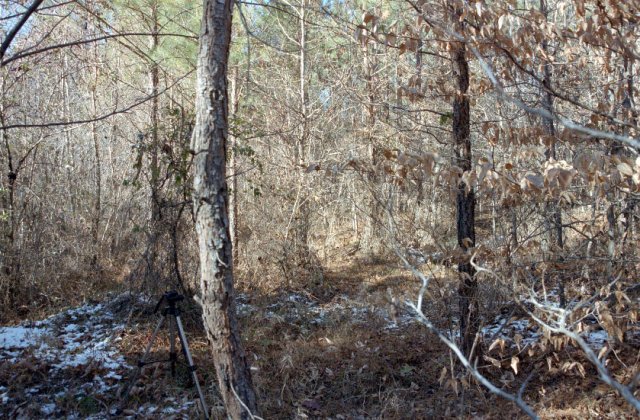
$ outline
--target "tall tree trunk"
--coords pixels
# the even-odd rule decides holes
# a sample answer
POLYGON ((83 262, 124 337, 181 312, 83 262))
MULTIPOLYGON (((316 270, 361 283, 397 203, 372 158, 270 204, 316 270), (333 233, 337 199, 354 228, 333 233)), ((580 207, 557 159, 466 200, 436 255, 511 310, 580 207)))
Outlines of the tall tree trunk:
MULTIPOLYGON (((239 262, 238 224, 238 187, 237 164, 237 140, 234 134, 229 134, 230 144, 230 159, 229 166, 231 170, 231 191, 229 197, 229 222, 233 253, 233 260, 236 267, 239 262)), ((230 80, 230 114, 232 119, 234 119, 238 110, 239 97, 237 84, 238 80, 238 68, 234 67, 230 80)))
POLYGON ((309 261, 310 254, 308 240, 310 217, 310 213, 308 195, 306 186, 305 171, 304 167, 308 162, 307 150, 310 133, 309 128, 308 103, 308 87, 306 82, 307 72, 307 37, 306 4, 305 0, 303 0, 298 11, 300 25, 299 54, 299 79, 300 112, 302 120, 300 136, 296 146, 296 162, 298 175, 299 201, 295 226, 295 241, 296 257, 300 259, 300 262, 306 265, 309 261))
MULTIPOLYGON (((15 167, 13 160, 12 142, 7 131, 2 130, 0 134, 3 145, 6 149, 8 194, 2 194, 2 206, 5 212, 7 219, 7 226, 4 234, 6 243, 1 244, 6 248, 1 250, 4 255, 2 263, 2 270, 9 278, 7 286, 3 293, 4 304, 11 304, 19 289, 18 265, 19 257, 19 252, 16 245, 15 234, 16 226, 15 203, 15 191, 19 168, 15 167)), ((0 103, 0 124, 5 125, 5 98, 3 94, 0 103)), ((2 81, 2 92, 5 92, 5 78, 2 81)))
MULTIPOLYGON (((635 107, 634 90, 633 67, 633 61, 631 60, 625 54, 624 59, 624 71, 626 74, 624 78, 626 84, 625 97, 623 102, 623 106, 625 114, 625 118, 629 120, 633 125, 637 125, 638 114, 635 107)), ((624 212, 626 222, 625 231, 625 240, 629 240, 633 235, 634 231, 633 226, 636 200, 632 197, 628 197, 624 212)), ((625 136, 628 136, 628 128, 625 128, 625 136)))
MULTIPOLYGON (((66 155, 66 170, 67 186, 69 193, 70 214, 76 215, 76 208, 77 194, 72 193, 73 189, 77 186, 72 175, 72 168, 75 168, 76 162, 75 163, 74 149, 71 136, 71 130, 64 130, 66 155)), ((63 73, 61 77, 62 81, 63 107, 63 117, 65 122, 68 123, 71 121, 70 98, 68 59, 66 53, 63 58, 63 73)))
POLYGON ((161 219, 161 214, 159 192, 159 166, 158 155, 160 146, 159 141, 158 119, 159 107, 159 100, 158 96, 159 86, 159 67, 155 56, 159 43, 159 37, 158 2, 154 1, 152 8, 152 34, 150 43, 151 57, 152 61, 150 67, 149 78, 150 94, 152 95, 151 104, 151 113, 150 117, 151 129, 151 165, 150 169, 151 173, 152 211, 152 220, 154 224, 154 229, 158 228, 155 225, 161 219))
MULTIPOLYGON (((552 203, 549 207, 550 212, 550 221, 552 226, 551 233, 552 244, 559 249, 563 249, 563 234, 561 210, 558 206, 552 203)), ((552 69, 550 61, 546 61, 544 65, 542 106, 550 115, 554 115, 554 97, 551 92, 552 82, 552 69)), ((552 117, 543 117, 543 125, 545 132, 549 139, 549 145, 545 153, 547 159, 556 159, 555 137, 556 133, 554 121, 552 117)), ((545 0, 541 0, 540 5, 541 12, 546 18, 548 13, 546 6, 545 0)), ((547 39, 542 39, 542 50, 548 55, 549 46, 547 39)))
POLYGON ((148 271, 149 278, 153 287, 159 286, 161 270, 158 263, 158 251, 162 216, 161 211, 159 186, 160 172, 158 155, 160 147, 159 142, 159 131, 158 126, 159 118, 159 100, 158 96, 159 88, 159 68, 156 58, 156 54, 159 43, 159 33, 158 0, 151 4, 151 28, 150 53, 151 59, 149 75, 149 90, 152 97, 151 101, 150 124, 150 173, 151 203, 151 220, 149 244, 147 257, 148 271))
MULTIPOLYGON (((92 260, 92 264, 97 265, 98 255, 99 232, 102 209, 102 204, 101 200, 102 192, 102 175, 100 145, 97 121, 91 122, 91 130, 94 150, 95 166, 95 193, 96 195, 94 205, 94 219, 92 227, 93 253, 92 260)), ((98 115, 97 92, 97 87, 99 75, 99 71, 97 66, 98 60, 97 45, 94 51, 96 66, 94 70, 94 78, 91 93, 93 118, 98 115)))
POLYGON ((236 313, 233 272, 232 245, 229 233, 228 208, 228 192, 226 178, 226 143, 228 136, 227 66, 230 44, 233 0, 205 0, 201 29, 198 59, 196 118, 193 149, 194 153, 194 185, 193 198, 199 247, 201 274, 200 284, 204 326, 212 350, 219 388, 229 417, 235 419, 248 419, 257 413, 257 404, 249 367, 242 344, 236 313))
MULTIPOLYGON (((101 191, 102 185, 101 172, 101 159, 99 135, 96 122, 93 122, 91 127, 94 150, 95 166, 95 190, 96 196, 94 204, 94 220, 92 228, 92 235, 94 250, 93 263, 97 263, 97 250, 99 239, 99 230, 102 210, 101 199, 102 192, 101 191)), ((95 87, 92 91, 92 100, 94 115, 97 115, 97 97, 95 87)), ((97 75, 96 77, 96 84, 97 82, 97 75)))
POLYGON ((363 65, 365 73, 367 103, 365 108, 368 139, 368 158, 370 163, 371 169, 367 177, 369 190, 367 207, 368 213, 365 218, 365 225, 363 230, 362 243, 362 249, 365 254, 374 255, 379 251, 379 242, 378 227, 381 220, 381 215, 380 194, 378 194, 379 178, 377 171, 378 162, 380 153, 376 147, 374 133, 376 122, 375 95, 373 74, 375 73, 375 62, 373 62, 369 51, 369 45, 366 41, 362 47, 363 57, 363 65))
MULTIPOLYGON (((457 264, 460 278, 459 293, 460 326, 461 330, 461 344, 463 352, 468 356, 470 355, 479 326, 479 307, 477 299, 477 282, 475 278, 475 270, 469 261, 471 248, 475 247, 475 209, 476 203, 474 190, 462 182, 459 182, 456 203, 457 238, 459 247, 467 254, 464 260, 457 264)), ((452 44, 451 53, 453 71, 457 85, 457 92, 453 102, 453 119, 452 123, 454 146, 454 164, 466 172, 472 170, 472 158, 470 130, 470 103, 468 95, 469 81, 469 67, 466 55, 466 44, 455 40, 452 44)), ((462 11, 456 3, 452 3, 454 13, 453 20, 456 32, 462 33, 464 28, 460 18, 462 11)))
MULTIPOLYGON (((425 213, 423 203, 425 199, 425 186, 421 180, 417 185, 416 210, 416 217, 420 218, 425 213)), ((416 64, 416 72, 415 74, 418 80, 422 80, 422 72, 423 62, 422 55, 423 41, 421 36, 419 36, 418 43, 416 50, 415 56, 416 64)), ((415 118, 418 125, 423 125, 423 117, 421 112, 417 112, 415 118)), ((400 107, 402 104, 399 96, 396 104, 400 107)), ((396 74, 398 73, 396 64, 396 74)))
MULTIPOLYGON (((625 197, 624 202, 627 204, 622 205, 619 191, 615 190, 609 193, 610 197, 610 204, 607 210, 608 234, 608 248, 607 278, 611 280, 614 269, 614 262, 615 258, 624 259, 625 245, 631 231, 635 202, 634 198, 630 196, 625 197), (624 232, 617 227, 619 215, 624 215, 625 223, 624 232), (622 208, 617 209, 619 202, 622 208)), ((622 95, 621 103, 616 102, 619 98, 615 97, 612 106, 613 110, 611 114, 615 115, 617 109, 621 109, 621 119, 635 125, 637 122, 637 113, 635 109, 633 74, 633 62, 625 55, 622 56, 623 66, 620 70, 619 89, 622 95)), ((622 144, 616 142, 611 145, 609 152, 612 157, 621 157, 625 154, 625 149, 622 144)), ((625 136, 629 136, 629 128, 625 126, 622 133, 625 136)))
MULTIPOLYGON (((548 112, 549 116, 543 118, 543 125, 548 141, 548 147, 545 153, 547 160, 551 159, 556 160, 556 155, 555 139, 556 133, 553 117, 551 117, 554 113, 554 97, 551 91, 552 83, 552 70, 551 63, 547 60, 545 60, 543 71, 543 78, 542 107, 548 112)), ((551 247, 551 255, 564 248, 564 244, 562 220, 562 213, 559 203, 551 201, 546 204, 545 209, 551 247)), ((558 293, 561 307, 566 306, 566 299, 563 280, 559 278, 558 285, 558 293)), ((545 0, 540 0, 540 10, 546 21, 548 14, 547 6, 545 0)), ((548 41, 545 37, 542 41, 541 47, 547 57, 550 55, 548 41)))

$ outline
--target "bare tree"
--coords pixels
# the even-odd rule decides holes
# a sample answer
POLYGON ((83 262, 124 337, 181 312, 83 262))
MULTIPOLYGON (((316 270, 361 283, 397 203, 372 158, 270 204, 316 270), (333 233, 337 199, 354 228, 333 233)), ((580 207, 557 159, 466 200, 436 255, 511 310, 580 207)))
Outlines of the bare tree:
MULTIPOLYGON (((552 93, 552 64, 549 60, 545 60, 543 67, 543 77, 541 85, 542 91, 542 107, 549 115, 542 118, 543 125, 545 134, 548 136, 548 146, 545 152, 545 156, 547 160, 557 160, 556 143, 556 130, 553 118, 554 110, 554 97, 552 93)), ((558 203, 550 202, 546 204, 546 217, 548 226, 551 247, 560 250, 564 247, 564 243, 562 221, 562 211, 558 203)), ((564 289, 564 283, 560 280, 558 284, 561 306, 565 306, 566 300, 564 289)), ((540 0, 540 11, 546 21, 548 18, 548 7, 545 0, 540 0)), ((542 40, 541 47, 546 56, 551 56, 549 42, 546 38, 542 40)))
MULTIPOLYGON (((472 155, 470 131, 470 103, 468 94, 469 84, 469 66, 466 56, 466 46, 464 42, 454 41, 451 53, 451 59, 456 82, 456 92, 453 102, 453 111, 452 122, 454 149, 454 164, 463 171, 472 171, 472 155)), ((479 318, 477 296, 477 282, 475 278, 475 271, 468 260, 458 263, 458 269, 460 277, 459 296, 461 338, 463 352, 470 358, 471 349, 479 326, 479 318)), ((461 180, 458 185, 456 204, 457 239, 459 247, 468 255, 469 249, 475 246, 475 193, 472 188, 461 180)), ((452 3, 453 12, 452 19, 457 32, 462 32, 464 28, 460 18, 463 11, 456 3, 452 3)))
POLYGON ((229 231, 228 208, 228 189, 226 179, 226 152, 228 133, 227 67, 231 33, 233 0, 219 1, 207 0, 204 4, 198 59, 196 114, 196 126, 194 136, 194 190, 193 195, 197 234, 199 239, 201 274, 200 283, 203 320, 214 358, 219 388, 229 417, 236 419, 251 418, 258 408, 249 368, 242 344, 235 311, 232 247, 229 231))

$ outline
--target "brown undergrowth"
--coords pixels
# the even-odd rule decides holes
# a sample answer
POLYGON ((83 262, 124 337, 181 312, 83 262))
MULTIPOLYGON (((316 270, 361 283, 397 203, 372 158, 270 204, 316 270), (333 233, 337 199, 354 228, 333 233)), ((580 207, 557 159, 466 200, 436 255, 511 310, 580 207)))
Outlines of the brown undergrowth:
POLYGON ((63 274, 52 273, 45 279, 35 282, 30 286, 20 288, 13 292, 11 304, 0 306, 0 325, 12 324, 29 319, 40 319, 58 312, 63 309, 80 305, 89 301, 102 301, 110 294, 127 290, 128 286, 124 281, 129 272, 129 266, 114 265, 108 261, 83 270, 69 270, 63 274))
MULTIPOLYGON (((331 418, 336 419, 381 418, 515 418, 524 416, 515 406, 490 394, 463 371, 443 344, 421 325, 410 321, 410 317, 390 304, 390 296, 409 298, 416 294, 417 284, 409 273, 388 263, 371 265, 357 264, 326 270, 322 283, 312 288, 282 291, 265 295, 241 295, 239 309, 244 338, 261 404, 261 415, 265 418, 331 418)), ((481 370, 487 377, 510 392, 516 392, 531 371, 535 373, 525 392, 525 399, 542 418, 632 418, 634 412, 615 392, 597 379, 595 371, 576 348, 569 345, 558 351, 537 352, 531 357, 514 347, 490 354, 499 364, 486 363, 481 370), (520 358, 517 375, 509 365, 514 354, 520 358), (576 362, 584 366, 584 373, 576 368, 567 368, 567 362, 576 362)), ((215 394, 213 367, 204 339, 197 330, 191 329, 190 335, 196 360, 206 388, 215 394)), ((609 367, 620 381, 628 380, 638 354, 631 345, 619 351, 609 367)), ((429 312, 444 329, 450 324, 451 303, 446 292, 439 302, 434 298, 429 312)), ((144 334, 136 333, 123 342, 123 350, 130 354, 139 352, 150 331, 144 334)), ((455 290, 455 284, 446 282, 446 271, 441 271, 441 288, 455 290)), ((210 400, 215 412, 222 418, 220 401, 210 400)), ((157 375, 164 381, 167 375, 156 371, 149 376, 157 375)))
MULTIPOLYGON (((475 418, 518 418, 524 416, 514 405, 489 393, 462 370, 445 346, 400 306, 391 303, 414 298, 418 288, 417 282, 408 272, 389 261, 367 264, 352 261, 349 265, 334 266, 324 271, 322 280, 307 288, 300 284, 289 289, 265 293, 239 288, 238 309, 244 340, 260 402, 261 416, 268 419, 311 418, 351 419, 475 418)), ((633 410, 613 390, 598 380, 595 371, 576 348, 570 344, 529 353, 527 348, 507 343, 488 352, 481 370, 492 381, 510 392, 516 392, 529 374, 535 372, 523 396, 542 418, 633 418, 633 410), (516 373, 511 364, 514 355, 519 361, 516 373)), ((159 409, 178 406, 179 410, 162 414, 163 418, 194 418, 198 417, 197 398, 185 366, 179 364, 176 377, 171 377, 166 362, 146 366, 118 415, 140 418, 158 418, 159 409)), ((153 312, 153 300, 143 305, 118 309, 117 314, 126 325, 117 342, 117 347, 131 366, 135 365, 150 338, 157 319, 153 312)), ((217 396, 213 363, 200 325, 197 307, 185 301, 183 318, 200 378, 215 418, 224 418, 222 405, 217 396)), ((434 293, 428 297, 426 312, 440 328, 453 334, 455 330, 455 283, 451 271, 443 267, 424 267, 434 269, 434 293)), ((17 364, 4 363, 0 368, 0 383, 27 389, 46 380, 48 367, 28 357, 17 364)), ((115 390, 99 397, 79 399, 72 395, 57 397, 59 412, 91 413, 112 410, 123 402, 115 390)), ((637 368, 638 348, 632 342, 616 347, 608 367, 619 382, 628 383, 637 368)), ((150 360, 161 361, 168 357, 168 339, 164 330, 153 345, 150 360)), ((499 315, 504 305, 494 302, 484 308, 486 320, 499 315)), ((77 370, 78 378, 66 378, 69 382, 86 380, 93 373, 89 368, 77 370)), ((121 369, 120 390, 127 384, 131 370, 121 369)), ((28 397, 14 403, 29 404, 28 397)))

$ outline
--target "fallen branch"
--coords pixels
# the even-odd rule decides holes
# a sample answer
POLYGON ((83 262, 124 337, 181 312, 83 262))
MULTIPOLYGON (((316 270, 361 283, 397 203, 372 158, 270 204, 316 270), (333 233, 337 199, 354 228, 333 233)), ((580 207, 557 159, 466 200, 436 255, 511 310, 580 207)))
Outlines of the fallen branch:
POLYGON ((517 395, 509 393, 498 387, 478 371, 477 367, 466 357, 457 344, 444 334, 427 318, 422 309, 425 294, 429 286, 430 280, 427 276, 411 264, 408 261, 400 251, 396 248, 394 251, 408 269, 421 280, 422 284, 417 296, 416 303, 406 300, 405 305, 410 308, 415 315, 416 319, 425 326, 439 338, 456 356, 461 363, 476 380, 491 392, 505 399, 514 403, 528 416, 533 419, 538 419, 538 417, 532 409, 522 398, 524 391, 532 376, 532 374, 524 381, 517 395))

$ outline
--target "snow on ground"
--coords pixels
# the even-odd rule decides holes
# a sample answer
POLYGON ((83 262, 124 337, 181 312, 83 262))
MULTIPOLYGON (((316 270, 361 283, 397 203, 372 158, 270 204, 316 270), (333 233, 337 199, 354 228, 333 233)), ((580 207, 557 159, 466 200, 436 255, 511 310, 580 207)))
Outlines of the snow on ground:
POLYGON ((41 337, 45 331, 40 328, 28 328, 21 326, 17 326, 15 327, 8 327, 0 328, 0 349, 23 349, 34 345, 41 337))
MULTIPOLYGON (((265 315, 266 319, 279 319, 285 322, 316 326, 322 326, 336 319, 345 320, 355 326, 362 325, 376 319, 382 322, 384 330, 394 330, 418 323, 408 310, 394 316, 384 308, 372 306, 352 299, 347 296, 340 296, 332 302, 324 305, 319 303, 303 294, 292 293, 268 307, 265 315)), ((521 348, 534 345, 542 338, 542 329, 534 322, 526 318, 508 318, 500 315, 493 322, 482 328, 482 333, 485 339, 492 342, 497 339, 502 339, 511 346, 516 347, 518 344, 521 348)), ((591 346, 596 351, 601 349, 607 342, 609 337, 606 331, 597 328, 588 332, 583 333, 583 337, 591 346)), ((238 301, 238 311, 241 316, 246 316, 259 310, 249 304, 247 296, 241 295, 238 301)), ((548 295, 544 302, 558 304, 554 301, 556 294, 552 291, 548 295)), ((459 338, 459 330, 444 332, 449 338, 459 338)))
MULTIPOLYGON (((494 321, 482 328, 482 333, 486 340, 492 342, 497 339, 503 339, 505 342, 514 347, 518 345, 521 347, 532 346, 539 342, 542 336, 542 328, 531 319, 514 317, 510 318, 500 315, 494 319, 494 321)), ((592 322, 586 321, 590 325, 585 332, 582 333, 582 338, 590 345, 593 350, 597 351, 603 348, 609 339, 607 332, 593 320, 592 322)), ((542 295, 536 297, 536 302, 550 308, 560 308, 559 290, 552 289, 542 295)), ((526 306, 529 305, 533 308, 534 299, 530 296, 521 296, 521 303, 526 306)))
MULTIPOLYGON (((419 324, 414 315, 407 310, 394 314, 382 307, 378 307, 353 299, 346 295, 337 296, 331 303, 322 304, 304 294, 292 293, 266 307, 265 318, 298 324, 303 328, 326 325, 336 320, 350 323, 355 327, 369 323, 375 320, 382 323, 382 330, 392 331, 419 324)), ((542 328, 529 318, 508 317, 500 315, 490 323, 483 327, 481 331, 484 338, 490 343, 497 339, 503 339, 508 346, 522 348, 535 345, 540 342, 543 335, 542 328)), ((607 332, 597 325, 593 325, 581 335, 595 351, 599 350, 610 340, 607 332)), ((237 304, 238 312, 241 317, 248 316, 260 310, 248 303, 250 299, 245 295, 239 295, 237 304)), ((557 291, 551 290, 546 295, 542 302, 553 307, 557 307, 559 300, 557 291)), ((459 338, 459 331, 455 327, 453 331, 443 331, 448 338, 459 338)), ((522 303, 526 304, 530 301, 525 299, 522 303)))
MULTIPOLYGON (((509 318, 500 316, 490 324, 482 328, 482 333, 486 340, 492 342, 497 339, 502 339, 511 346, 519 345, 521 348, 534 345, 538 343, 543 334, 540 326, 528 319, 524 318, 509 318)), ((582 333, 582 338, 590 345, 592 349, 598 351, 608 342, 609 337, 606 331, 599 328, 582 333)))
MULTIPOLYGON (((374 320, 382 322, 384 330, 394 330, 406 326, 415 322, 415 317, 407 312, 393 315, 386 309, 352 299, 345 295, 339 297, 330 303, 322 304, 302 294, 292 293, 276 303, 268 306, 265 315, 266 319, 280 319, 286 322, 302 323, 311 326, 321 326, 326 325, 334 320, 338 320, 356 325, 364 325, 374 320)), ((238 313, 242 316, 246 316, 258 310, 246 302, 246 296, 241 295, 238 304, 238 313)))
POLYGON ((497 339, 502 339, 515 345, 516 337, 522 346, 532 345, 538 341, 542 334, 537 325, 531 325, 528 319, 511 319, 504 317, 498 317, 494 322, 482 328, 482 333, 485 338, 492 342, 497 339))
MULTIPOLYGON (((0 379, 0 418, 48 418, 55 417, 100 419, 111 417, 115 411, 103 401, 116 401, 115 395, 132 368, 116 347, 125 326, 114 312, 132 298, 127 295, 121 295, 105 303, 89 304, 62 312, 46 319, 15 326, 0 327, 0 364, 7 368, 11 364, 16 366, 15 373, 4 371, 0 379), (25 370, 34 377, 26 380, 28 386, 18 386, 11 380, 25 374, 25 370)), ((162 408, 147 404, 138 408, 138 412, 128 412, 129 416, 157 417, 158 413, 177 415, 189 409, 191 401, 164 401, 162 408)))
MULTIPOLYGON (((0 327, 0 365, 11 369, 0 368, 0 418, 78 418, 101 419, 117 416, 128 418, 184 418, 193 412, 195 400, 169 397, 155 404, 143 401, 134 409, 128 408, 120 414, 116 411, 117 393, 126 383, 132 368, 117 348, 125 327, 121 310, 140 300, 129 295, 120 295, 106 302, 89 304, 67 310, 43 320, 12 326, 0 327), (13 381, 26 371, 33 376, 25 380, 13 381)), ((361 325, 374 321, 381 322, 384 330, 394 330, 413 323, 413 317, 407 313, 392 315, 386 310, 342 296, 331 303, 321 304, 304 295, 294 293, 267 307, 259 309, 249 304, 247 296, 239 296, 237 306, 240 317, 264 311, 266 318, 301 324, 306 328, 319 327, 335 321, 361 325)))
MULTIPOLYGON (((44 320, 0 328, 0 366, 16 365, 16 376, 19 370, 40 370, 42 376, 22 387, 12 383, 11 372, 7 377, 6 370, 0 369, 0 418, 48 418, 55 417, 100 419, 113 417, 116 413, 113 401, 117 401, 116 392, 122 387, 132 368, 119 351, 117 346, 125 326, 121 319, 121 309, 139 301, 128 295, 120 295, 104 303, 89 304, 62 312, 44 320)), ((265 318, 298 324, 303 328, 321 327, 336 322, 347 322, 355 327, 373 322, 380 323, 382 329, 391 331, 416 324, 414 316, 406 311, 396 314, 388 310, 341 295, 329 303, 322 304, 304 294, 294 293, 283 297, 276 303, 260 309, 250 304, 248 295, 240 295, 237 302, 238 316, 245 317, 263 310, 265 318)), ((486 340, 503 339, 510 346, 523 347, 536 344, 542 336, 542 330, 528 319, 500 316, 481 330, 486 340)), ((134 409, 128 409, 121 416, 132 418, 148 418, 183 417, 193 410, 195 402, 187 398, 168 397, 157 404, 142 403, 134 409)), ((608 334, 599 328, 583 335, 595 350, 602 348, 608 340, 608 334)))

